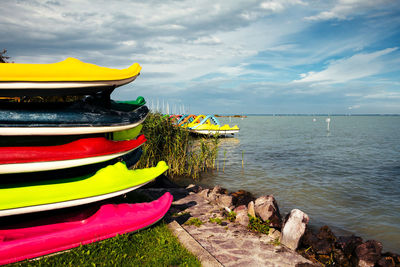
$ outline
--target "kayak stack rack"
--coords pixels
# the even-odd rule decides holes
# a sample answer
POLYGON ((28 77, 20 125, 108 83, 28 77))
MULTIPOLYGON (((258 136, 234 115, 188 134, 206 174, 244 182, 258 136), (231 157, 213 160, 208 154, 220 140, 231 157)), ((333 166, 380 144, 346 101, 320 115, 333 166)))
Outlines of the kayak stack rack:
POLYGON ((127 101, 113 101, 110 94, 118 87, 129 84, 140 75, 141 67, 137 62, 125 69, 113 69, 82 62, 73 58, 68 58, 62 62, 47 64, 0 63, 0 265, 26 260, 72 248, 141 229, 155 223, 165 215, 172 203, 172 197, 168 192, 158 199, 148 203, 137 204, 130 200, 129 193, 152 181, 169 168, 163 160, 155 167, 143 169, 135 168, 142 154, 142 146, 146 141, 146 137, 140 132, 149 110, 143 97, 139 96, 127 101))

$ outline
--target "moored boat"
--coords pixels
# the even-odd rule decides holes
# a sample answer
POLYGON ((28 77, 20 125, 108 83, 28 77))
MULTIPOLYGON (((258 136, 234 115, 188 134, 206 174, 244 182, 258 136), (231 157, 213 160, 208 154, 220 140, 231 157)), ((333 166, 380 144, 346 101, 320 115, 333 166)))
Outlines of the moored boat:
POLYGON ((219 121, 215 116, 209 115, 198 115, 190 122, 182 125, 183 128, 185 128, 192 133, 204 135, 232 135, 239 132, 240 128, 236 125, 232 127, 226 124, 222 126, 219 121))

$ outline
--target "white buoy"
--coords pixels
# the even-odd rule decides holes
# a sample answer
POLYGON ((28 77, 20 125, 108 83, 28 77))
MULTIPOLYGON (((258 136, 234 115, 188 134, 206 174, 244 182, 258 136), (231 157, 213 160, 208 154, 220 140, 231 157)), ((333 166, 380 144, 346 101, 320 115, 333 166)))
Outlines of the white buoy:
POLYGON ((329 133, 330 129, 330 123, 331 119, 330 118, 326 118, 326 120, 325 120, 327 124, 327 130, 329 133))
POLYGON ((316 122, 316 118, 312 118, 314 119, 311 121, 316 122))

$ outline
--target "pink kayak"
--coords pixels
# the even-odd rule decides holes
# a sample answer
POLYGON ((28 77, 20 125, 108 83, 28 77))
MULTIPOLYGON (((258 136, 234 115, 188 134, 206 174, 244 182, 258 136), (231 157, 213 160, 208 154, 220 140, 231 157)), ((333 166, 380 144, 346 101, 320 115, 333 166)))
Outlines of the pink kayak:
POLYGON ((7 228, 3 227, 0 230, 0 265, 7 264, 56 252, 64 250, 113 237, 119 234, 135 231, 149 226, 160 220, 170 208, 173 198, 171 194, 167 192, 163 196, 156 200, 148 203, 124 204, 104 204, 95 212, 87 209, 72 217, 54 218, 54 223, 48 223, 48 218, 43 219, 44 224, 28 225, 16 228, 14 225, 7 228))

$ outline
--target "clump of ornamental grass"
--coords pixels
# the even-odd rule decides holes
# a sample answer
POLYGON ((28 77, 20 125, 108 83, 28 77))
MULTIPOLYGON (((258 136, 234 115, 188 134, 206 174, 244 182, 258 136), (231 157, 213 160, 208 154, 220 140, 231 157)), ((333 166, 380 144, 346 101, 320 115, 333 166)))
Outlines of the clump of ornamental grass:
POLYGON ((216 165, 216 161, 218 150, 218 141, 217 137, 209 139, 196 139, 191 136, 188 131, 180 127, 175 126, 168 117, 163 117, 160 113, 150 113, 143 124, 142 132, 146 137, 147 141, 143 146, 143 154, 139 162, 138 168, 146 168, 154 166, 161 160, 165 160, 169 167, 168 172, 169 177, 186 176, 191 177, 195 179, 199 178, 200 173, 209 169, 214 169, 216 165))

